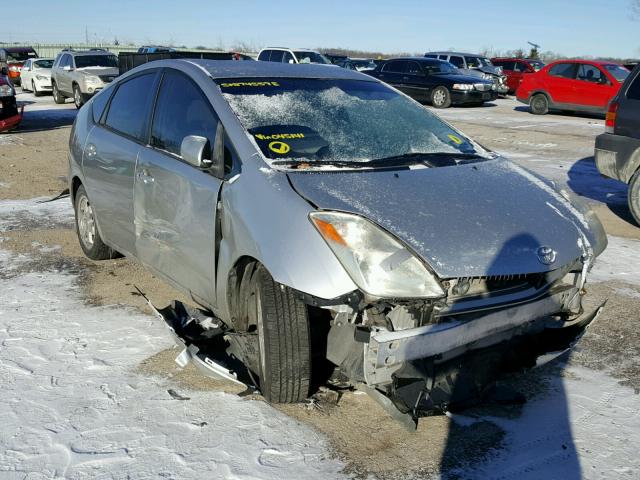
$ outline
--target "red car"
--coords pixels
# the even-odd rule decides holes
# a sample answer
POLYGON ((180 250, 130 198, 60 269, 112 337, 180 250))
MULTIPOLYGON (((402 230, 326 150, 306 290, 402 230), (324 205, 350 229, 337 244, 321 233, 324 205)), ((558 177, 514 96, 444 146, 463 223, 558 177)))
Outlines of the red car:
POLYGON ((548 65, 538 72, 524 77, 516 93, 518 101, 529 105, 531 113, 540 115, 545 114, 552 110, 563 110, 593 113, 605 113, 610 100, 617 94, 622 84, 630 72, 623 66, 609 62, 602 62, 587 60, 561 60, 548 65))
POLYGON ((20 85, 20 75, 23 64, 29 59, 38 58, 38 55, 34 49, 30 47, 2 47, 0 50, 0 67, 6 67, 8 71, 8 75, 11 81, 16 85, 20 85))
POLYGON ((491 61, 496 67, 502 67, 504 73, 507 77, 507 85, 511 94, 516 92, 525 74, 534 73, 543 68, 545 64, 542 61, 534 59, 512 58, 492 58, 491 61))

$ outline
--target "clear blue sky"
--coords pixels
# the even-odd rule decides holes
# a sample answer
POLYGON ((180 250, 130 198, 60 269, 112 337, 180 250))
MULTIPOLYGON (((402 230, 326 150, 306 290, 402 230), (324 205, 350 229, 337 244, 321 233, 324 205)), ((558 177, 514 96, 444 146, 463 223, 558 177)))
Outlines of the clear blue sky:
POLYGON ((490 48, 499 50, 526 49, 528 40, 541 44, 542 48, 571 56, 581 55, 627 57, 640 57, 640 19, 632 20, 630 0, 525 0, 385 1, 289 1, 215 1, 177 0, 173 1, 75 0, 32 0, 26 3, 7 0, 0 17, 0 41, 60 42, 75 43, 84 41, 86 25, 91 39, 110 41, 115 37, 138 44, 150 43, 186 45, 229 46, 242 41, 261 47, 267 45, 322 47, 340 47, 388 52, 422 52, 427 50, 453 48, 472 51, 490 48))

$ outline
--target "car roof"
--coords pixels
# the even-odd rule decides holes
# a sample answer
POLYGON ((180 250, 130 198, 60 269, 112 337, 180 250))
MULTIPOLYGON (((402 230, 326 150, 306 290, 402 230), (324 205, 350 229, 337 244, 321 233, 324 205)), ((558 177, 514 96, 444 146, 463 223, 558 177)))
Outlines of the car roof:
POLYGON ((553 65, 559 63, 583 63, 599 65, 619 65, 619 63, 612 61, 606 61, 586 59, 560 59, 548 64, 553 65))
POLYGON ((450 63, 446 61, 438 59, 418 56, 414 56, 410 57, 403 57, 391 58, 385 61, 399 60, 403 60, 407 61, 407 60, 433 64, 436 63, 450 63))
POLYGON ((328 65, 308 64, 293 64, 274 62, 266 62, 223 60, 181 59, 169 61, 179 67, 185 61, 199 66, 205 70, 215 79, 247 77, 314 78, 337 79, 348 79, 377 82, 373 77, 350 70, 328 65))
POLYGON ((486 56, 479 54, 464 52, 442 51, 433 51, 431 52, 427 52, 426 54, 448 55, 470 56, 485 58, 486 58, 486 56))
POLYGON ((273 47, 269 46, 271 47, 265 47, 261 50, 281 50, 302 51, 308 51, 318 53, 315 49, 304 47, 279 47, 275 46, 273 47))
POLYGON ((35 50, 31 47, 1 47, 0 49, 5 51, 9 53, 18 53, 35 52, 35 50))
POLYGON ((69 53, 75 56, 92 55, 115 55, 114 53, 106 50, 102 50, 100 49, 98 50, 74 51, 72 50, 64 51, 63 49, 62 53, 69 53))

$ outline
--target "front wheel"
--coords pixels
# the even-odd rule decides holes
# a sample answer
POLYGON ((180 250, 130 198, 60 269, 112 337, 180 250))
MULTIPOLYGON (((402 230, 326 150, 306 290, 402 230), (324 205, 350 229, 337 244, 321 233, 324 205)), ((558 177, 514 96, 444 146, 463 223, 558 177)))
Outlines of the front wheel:
POLYGON ((87 257, 93 260, 103 260, 115 258, 114 251, 103 242, 97 228, 95 214, 95 212, 85 190, 84 186, 80 186, 76 192, 74 205, 75 215, 76 230, 80 245, 83 251, 87 257))
POLYGON ((73 93, 74 103, 77 109, 79 109, 83 106, 84 102, 83 96, 78 85, 74 85, 73 89, 73 93))
POLYGON ((628 202, 630 210, 637 224, 640 226, 640 169, 635 172, 629 184, 628 195, 628 202))
POLYGON ((247 301, 247 311, 250 323, 257 327, 258 341, 260 388, 266 400, 275 403, 292 403, 304 400, 309 395, 311 378, 311 365, 312 361, 308 311, 306 306, 291 289, 274 281, 272 277, 263 266, 258 265, 252 275, 247 301))
POLYGON ((60 92, 58 88, 56 83, 53 83, 52 90, 53 98, 55 103, 58 104, 64 104, 65 102, 65 98, 60 92))
POLYGON ((543 115, 548 113, 549 109, 549 103, 548 99, 546 95, 541 93, 538 93, 533 96, 530 101, 530 109, 532 114, 539 115, 543 115))
POLYGON ((38 97, 42 96, 42 92, 38 90, 37 89, 37 85, 36 87, 35 81, 32 80, 32 91, 34 94, 34 96, 38 97))
POLYGON ((440 86, 433 90, 431 94, 431 101, 432 105, 436 108, 447 108, 451 106, 451 96, 449 90, 445 87, 440 86))

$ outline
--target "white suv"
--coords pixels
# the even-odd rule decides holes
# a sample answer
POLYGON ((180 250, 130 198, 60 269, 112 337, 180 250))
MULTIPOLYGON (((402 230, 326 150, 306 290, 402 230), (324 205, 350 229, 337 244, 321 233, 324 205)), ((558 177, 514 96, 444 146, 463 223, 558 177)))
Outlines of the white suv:
POLYGON ((266 61, 297 64, 309 64, 307 63, 332 65, 331 61, 326 57, 320 53, 307 48, 298 48, 266 47, 259 52, 258 59, 260 61, 266 61))

